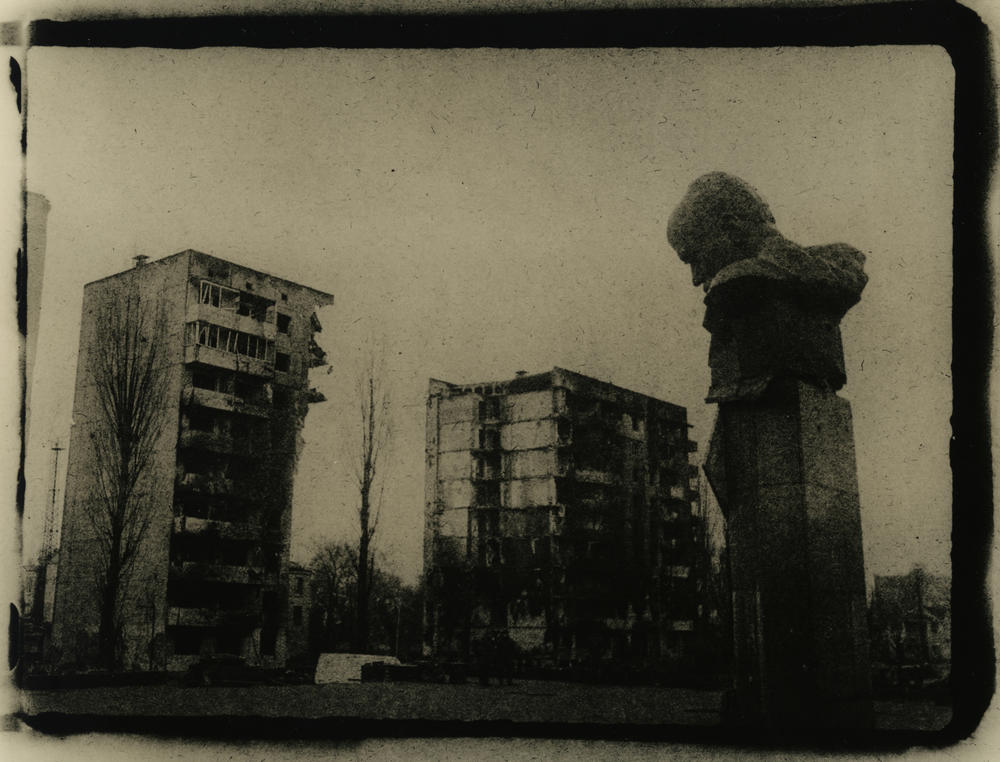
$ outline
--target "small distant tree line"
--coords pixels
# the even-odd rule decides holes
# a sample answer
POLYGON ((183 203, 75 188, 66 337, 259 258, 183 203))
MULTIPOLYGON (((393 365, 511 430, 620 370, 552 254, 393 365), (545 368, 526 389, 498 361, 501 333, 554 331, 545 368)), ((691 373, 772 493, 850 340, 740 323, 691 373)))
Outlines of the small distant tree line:
POLYGON ((358 572, 359 549, 355 544, 345 541, 326 543, 314 556, 310 565, 312 572, 312 607, 310 619, 310 647, 313 652, 368 652, 398 656, 402 660, 413 659, 420 655, 422 632, 422 599, 419 586, 408 585, 377 561, 372 553, 367 566, 369 573, 364 610, 365 621, 360 621, 358 572), (366 640, 362 646, 359 635, 362 631, 366 640))

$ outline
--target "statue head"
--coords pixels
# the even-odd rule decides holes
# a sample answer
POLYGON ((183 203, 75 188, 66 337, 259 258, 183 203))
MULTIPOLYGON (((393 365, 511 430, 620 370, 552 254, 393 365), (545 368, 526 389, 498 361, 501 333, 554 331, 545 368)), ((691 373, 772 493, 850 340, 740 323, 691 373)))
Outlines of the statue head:
POLYGON ((721 269, 734 262, 755 256, 763 239, 774 232, 774 218, 767 204, 752 187, 739 178, 722 172, 714 172, 699 177, 690 185, 686 194, 669 219, 666 237, 683 262, 691 266, 693 285, 703 285, 706 292, 712 279, 721 269))

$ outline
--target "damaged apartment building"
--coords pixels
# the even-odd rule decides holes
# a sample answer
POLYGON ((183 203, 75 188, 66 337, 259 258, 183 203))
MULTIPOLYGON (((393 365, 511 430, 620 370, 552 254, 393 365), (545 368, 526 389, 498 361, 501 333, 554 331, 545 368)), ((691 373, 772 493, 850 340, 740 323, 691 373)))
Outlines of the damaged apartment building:
POLYGON ((110 300, 138 299, 147 314, 158 314, 159 332, 139 339, 162 341, 158 363, 164 376, 162 431, 139 489, 148 522, 121 598, 120 663, 134 669, 182 669, 207 654, 235 654, 256 665, 280 666, 286 655, 291 607, 287 596, 293 479, 301 443, 300 432, 309 403, 323 400, 309 385, 308 369, 325 364, 325 354, 313 338, 321 329, 316 309, 333 303, 332 295, 188 249, 151 263, 137 257, 137 267, 85 285, 58 580, 54 616, 54 641, 64 662, 93 663, 99 626, 99 603, 93 582, 103 560, 87 505, 93 505, 97 464, 93 437, 102 412, 92 373, 93 353, 101 351, 102 318, 110 300))
POLYGON ((425 648, 441 660, 474 660, 481 642, 505 631, 528 661, 542 667, 620 665, 666 668, 687 658, 697 634, 700 586, 705 564, 696 467, 688 463, 696 444, 689 440, 685 408, 558 368, 533 376, 522 372, 510 381, 461 385, 431 380, 427 406, 424 566, 428 585, 425 613, 425 648))

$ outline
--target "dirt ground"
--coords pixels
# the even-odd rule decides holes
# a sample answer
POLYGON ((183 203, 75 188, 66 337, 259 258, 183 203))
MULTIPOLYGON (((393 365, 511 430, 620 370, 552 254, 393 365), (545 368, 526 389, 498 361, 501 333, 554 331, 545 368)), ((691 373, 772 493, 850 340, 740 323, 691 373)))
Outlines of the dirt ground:
MULTIPOLYGON (((521 680, 509 686, 451 685, 415 683, 353 683, 349 684, 190 688, 172 685, 73 689, 21 692, 21 716, 55 713, 79 717, 93 716, 198 717, 216 715, 314 719, 331 717, 384 720, 509 721, 521 723, 563 723, 710 726, 719 724, 722 692, 652 686, 601 686, 521 680)), ((877 728, 935 730, 946 725, 950 717, 950 708, 927 702, 876 702, 877 728)))

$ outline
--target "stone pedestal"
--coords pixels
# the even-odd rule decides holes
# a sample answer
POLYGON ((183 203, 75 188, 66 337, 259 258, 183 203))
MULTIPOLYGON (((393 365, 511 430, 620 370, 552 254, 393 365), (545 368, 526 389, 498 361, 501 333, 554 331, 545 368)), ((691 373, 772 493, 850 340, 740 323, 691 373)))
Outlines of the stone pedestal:
POLYGON ((759 399, 721 402, 705 470, 726 517, 733 600, 734 684, 725 711, 729 724, 789 728, 834 727, 871 727, 872 713, 862 536, 850 404, 835 394, 796 379, 774 379, 759 399))

